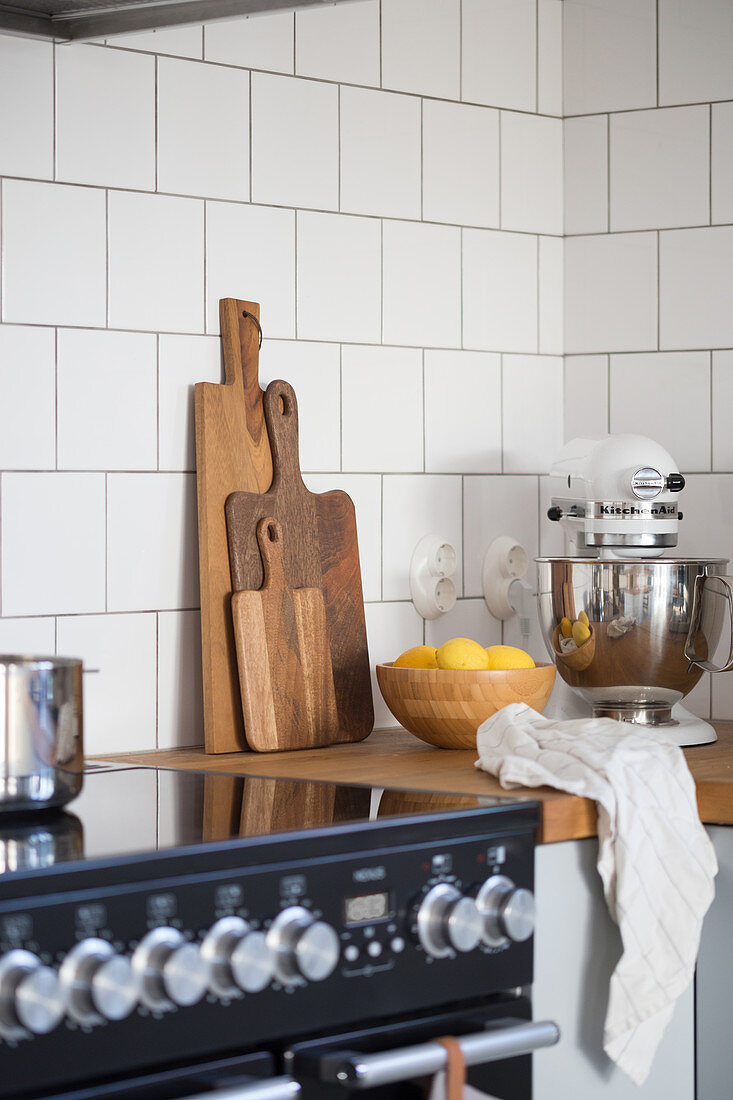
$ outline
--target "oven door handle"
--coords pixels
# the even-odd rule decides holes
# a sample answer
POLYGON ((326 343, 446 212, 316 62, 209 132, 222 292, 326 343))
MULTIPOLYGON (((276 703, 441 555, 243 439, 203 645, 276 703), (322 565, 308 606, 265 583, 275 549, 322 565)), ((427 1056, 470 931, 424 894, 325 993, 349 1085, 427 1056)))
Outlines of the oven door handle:
MULTIPOLYGON (((427 1042, 394 1050, 365 1054, 353 1051, 331 1052, 321 1060, 324 1080, 352 1088, 366 1089, 419 1077, 432 1075, 446 1068, 447 1054, 446 1048, 435 1042, 427 1042)), ((467 1066, 473 1066, 528 1054, 536 1050, 554 1045, 560 1040, 560 1029, 554 1021, 527 1021, 511 1019, 493 1021, 485 1031, 457 1037, 467 1066)))
POLYGON ((291 1100, 301 1095, 301 1085, 290 1076, 277 1077, 231 1087, 217 1089, 213 1092, 199 1093, 186 1097, 185 1100, 291 1100))

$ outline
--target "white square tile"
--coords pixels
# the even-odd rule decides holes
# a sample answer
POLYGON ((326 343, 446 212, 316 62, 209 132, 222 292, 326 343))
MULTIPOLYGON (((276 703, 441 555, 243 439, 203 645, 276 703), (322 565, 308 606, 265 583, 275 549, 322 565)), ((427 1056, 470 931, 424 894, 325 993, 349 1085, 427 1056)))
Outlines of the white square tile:
POLYGON ((337 209, 339 201, 339 178, 338 89, 336 85, 254 72, 252 80, 252 198, 254 202, 322 209, 337 209))
POLYGON ((538 20, 538 70, 537 109, 539 113, 559 116, 563 116, 563 89, 562 85, 563 43, 562 29, 563 15, 563 0, 539 0, 537 12, 538 20))
POLYGON ((501 351, 536 351, 538 336, 538 239, 528 235, 481 230, 463 230, 463 347, 501 351))
POLYGON ((680 505, 684 518, 679 525, 679 537, 675 555, 680 557, 733 558, 733 534, 731 530, 730 517, 733 506, 733 476, 722 474, 700 474, 687 477, 685 490, 681 496, 680 505))
MULTIPOLYGON (((537 616, 530 618, 530 636, 523 636, 521 632, 521 621, 516 615, 503 623, 502 632, 503 644, 518 647, 529 653, 536 661, 554 661, 553 657, 549 655, 541 630, 537 616)), ((535 579, 535 566, 530 562, 530 568, 526 579, 528 584, 533 584, 535 579)))
POLYGON ((462 562, 463 558, 461 477, 451 475, 408 475, 385 475, 383 482, 383 600, 410 599, 409 570, 411 558, 416 545, 425 534, 437 533, 455 548, 458 564, 453 579, 458 595, 462 594, 462 562))
POLYGON ((194 403, 194 384, 200 381, 221 383, 223 379, 220 341, 217 337, 161 335, 159 341, 158 381, 159 465, 161 470, 178 471, 193 471, 195 467, 194 403))
POLYGON ((562 120, 512 112, 501 112, 501 228, 562 235, 563 229, 563 125, 562 120))
POLYGON ((381 0, 382 87, 449 99, 460 99, 460 0, 381 0))
POLYGON ((139 615, 108 615, 61 617, 58 621, 58 651, 83 658, 85 668, 96 671, 84 676, 84 751, 88 755, 155 749, 156 745, 156 620, 154 614, 139 615))
POLYGON ((377 343, 381 340, 381 224, 377 219, 304 212, 300 212, 297 219, 297 284, 298 336, 303 339, 337 340, 377 343))
POLYGON ((351 87, 341 88, 340 124, 341 209, 349 212, 419 219, 421 202, 421 104, 417 97, 351 87))
POLYGON ((380 82, 380 17, 378 0, 351 1, 333 6, 304 8, 296 12, 296 69, 298 75, 354 84, 378 87, 380 82))
MULTIPOLYGON (((539 480, 540 503, 539 510, 539 552, 541 556, 567 556, 568 552, 563 525, 559 522, 550 520, 547 515, 552 502, 552 494, 549 476, 542 476, 539 480)), ((530 566, 526 579, 529 584, 536 580, 534 567, 530 566)), ((567 433, 565 438, 570 438, 567 433)))
POLYGON ((249 200, 249 74, 241 69, 162 57, 158 62, 158 190, 204 197, 241 200, 249 200), (236 139, 232 135, 232 114, 238 119, 236 139))
POLYGON ((556 237, 540 237, 539 242, 539 352, 549 354, 563 354, 564 348, 563 281, 564 240, 556 237))
POLYGON ((615 230, 652 229, 709 223, 709 109, 706 105, 658 110, 630 112, 610 116, 610 229, 615 230))
POLYGON ((33 473, 4 473, 2 477, 1 539, 2 581, 2 613, 7 616, 96 612, 105 610, 105 528, 105 480, 103 474, 33 473))
POLYGON ((501 622, 491 615, 483 598, 481 599, 461 599, 457 601, 452 611, 434 620, 426 620, 425 625, 426 644, 438 647, 453 638, 459 637, 470 638, 477 641, 485 647, 501 643, 501 622))
POLYGON ((733 351, 722 351, 712 353, 712 469, 718 471, 733 472, 733 434, 730 429, 730 411, 733 406, 733 351))
POLYGON ((536 110, 537 36, 535 0, 463 0, 462 7, 463 28, 462 35, 462 100, 528 111, 536 110))
POLYGON ((425 352, 425 446, 426 468, 427 472, 476 473, 500 472, 502 453, 501 402, 501 360, 500 355, 480 352, 429 350, 425 352))
POLYGON ((548 471, 563 442, 563 362, 561 356, 538 356, 504 355, 502 359, 502 394, 504 472, 512 474, 548 471))
POLYGON ((201 623, 199 611, 189 610, 177 612, 161 612, 158 616, 158 737, 157 746, 160 750, 202 745, 204 740, 201 640, 201 623))
POLYGON ((660 234, 660 348, 691 348, 730 347, 733 343, 733 313, 730 308, 730 274, 733 263, 733 228, 728 226, 664 232, 660 234))
POLYGON ((722 721, 733 721, 733 683, 728 675, 721 676, 714 676, 704 677, 703 680, 708 680, 711 693, 711 713, 713 720, 722 721))
POLYGON ((410 602, 368 604, 365 609, 367 636, 372 677, 372 687, 374 703, 374 726, 376 730, 398 726, 398 722, 386 706, 377 683, 375 670, 376 664, 392 661, 403 652, 415 645, 422 644, 424 622, 410 602))
POLYGON ((499 227, 499 113, 490 108, 425 99, 423 103, 423 217, 427 220, 474 226, 499 227))
POLYGON ((382 347, 363 347, 348 345, 342 348, 343 406, 341 418, 343 469, 357 471, 421 471, 423 467, 423 412, 422 354, 419 350, 382 347))
POLYGON ((564 0, 564 113, 570 115, 655 106, 656 102, 656 0, 564 0))
MULTIPOLYGON (((51 617, 0 619, 0 653, 7 654, 49 656, 56 653, 55 638, 56 626, 55 619, 51 617)), ((66 652, 63 656, 75 656, 66 652)))
POLYGON ((653 232, 566 238, 565 244, 565 353, 607 351, 633 351, 655 349, 657 341, 657 235, 653 232))
POLYGON ((53 469, 56 461, 56 422, 55 339, 53 329, 0 325, 0 469, 53 469))
POLYGON ((340 347, 335 344, 269 340, 264 343, 260 354, 259 377, 262 388, 275 379, 283 379, 293 386, 297 396, 300 448, 300 470, 313 471, 334 471, 340 469, 340 402, 341 392, 340 369, 340 347))
POLYGON ((2 186, 3 289, 3 320, 12 322, 104 326, 106 314, 105 285, 106 245, 105 192, 86 188, 5 179, 2 186))
POLYGON ((499 536, 510 535, 523 546, 531 562, 538 552, 538 477, 504 475, 500 476, 473 476, 464 478, 464 596, 469 597, 482 597, 482 570, 484 557, 489 546, 499 536))
POLYGON ((440 347, 458 347, 461 342, 461 241, 459 228, 404 222, 385 222, 383 230, 383 339, 388 343, 440 347))
POLYGON ((117 328, 147 329, 157 331, 202 332, 204 323, 204 203, 195 199, 112 192, 109 196, 109 305, 110 325, 117 328))
POLYGON ((54 129, 53 106, 53 43, 2 35, 0 41, 0 174, 49 178, 53 175, 53 133, 54 129))
POLYGON ((659 104, 675 104, 733 98, 733 70, 731 64, 731 41, 733 37, 733 8, 727 0, 698 0, 693 6, 682 0, 660 0, 659 9, 659 104))
POLYGON ((713 223, 733 223, 733 102, 712 104, 712 156, 711 160, 712 180, 711 184, 712 214, 711 219, 713 223))
POLYGON ((354 503, 356 516, 363 595, 365 601, 379 601, 381 597, 382 515, 382 494, 381 477, 373 474, 353 474, 347 475, 325 474, 308 474, 303 477, 307 488, 313 493, 324 493, 334 489, 340 489, 347 493, 354 503))
POLYGON ((610 356, 610 432, 647 435, 666 448, 684 473, 710 470, 711 446, 710 355, 706 352, 679 352, 663 354, 610 356))
POLYGON ((565 358, 564 373, 565 380, 564 419, 565 428, 564 439, 568 441, 577 437, 591 438, 609 433, 608 404, 609 374, 608 356, 602 355, 590 356, 569 356, 565 358))
POLYGON ((61 329, 58 335, 58 468, 74 470, 154 470, 157 464, 156 340, 153 334, 122 333, 118 332, 61 329))
POLYGON ((108 474, 108 553, 107 574, 108 608, 113 611, 193 609, 199 605, 196 500, 194 475, 186 473, 108 474))
POLYGON ((207 202, 206 207, 206 262, 207 332, 219 333, 219 299, 230 297, 261 304, 261 323, 267 337, 291 337, 295 335, 295 215, 293 211, 260 206, 207 202))
POLYGON ((599 115, 564 119, 564 222, 566 234, 599 233, 608 231, 608 116, 599 115))
POLYGON ((159 54, 201 59, 202 55, 202 26, 194 24, 177 27, 164 27, 144 32, 137 32, 126 35, 116 35, 106 42, 111 46, 159 54))
POLYGON ((274 12, 269 14, 212 22, 204 26, 204 50, 206 60, 247 68, 289 73, 293 73, 294 49, 294 16, 292 12, 274 12))
POLYGON ((57 123, 56 156, 58 179, 80 183, 150 190, 155 189, 155 61, 153 57, 122 50, 107 50, 97 46, 62 44, 56 49, 56 111, 57 123))

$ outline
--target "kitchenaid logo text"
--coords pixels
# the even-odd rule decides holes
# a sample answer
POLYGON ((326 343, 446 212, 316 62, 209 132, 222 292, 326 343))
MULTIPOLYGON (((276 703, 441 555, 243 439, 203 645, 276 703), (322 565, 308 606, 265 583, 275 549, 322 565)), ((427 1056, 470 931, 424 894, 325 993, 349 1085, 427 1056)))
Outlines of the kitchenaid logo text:
POLYGON ((599 508, 600 515, 609 516, 675 516, 677 513, 677 506, 661 504, 653 506, 641 507, 633 505, 619 505, 601 504, 599 508))

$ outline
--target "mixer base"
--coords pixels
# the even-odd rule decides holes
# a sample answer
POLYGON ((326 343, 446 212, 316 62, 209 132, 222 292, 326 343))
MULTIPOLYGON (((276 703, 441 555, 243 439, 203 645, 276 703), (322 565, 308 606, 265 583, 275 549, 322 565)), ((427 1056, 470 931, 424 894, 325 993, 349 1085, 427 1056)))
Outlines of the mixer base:
POLYGON ((593 716, 597 718, 606 717, 621 721, 625 721, 649 727, 667 727, 680 725, 678 721, 672 717, 672 707, 646 707, 633 704, 604 704, 600 703, 593 706, 593 716))
POLYGON ((697 717, 678 704, 671 708, 645 708, 632 705, 599 705, 593 707, 593 717, 607 717, 640 725, 666 735, 675 744, 681 747, 687 747, 715 742, 718 738, 711 724, 697 717))

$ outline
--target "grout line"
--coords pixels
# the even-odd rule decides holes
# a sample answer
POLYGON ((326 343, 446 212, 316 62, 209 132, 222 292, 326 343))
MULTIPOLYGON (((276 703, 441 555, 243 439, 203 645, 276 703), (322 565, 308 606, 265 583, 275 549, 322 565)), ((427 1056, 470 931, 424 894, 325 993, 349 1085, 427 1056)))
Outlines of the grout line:
POLYGON ((383 25, 382 0, 378 0, 379 4, 378 13, 378 38, 379 60, 379 89, 383 88, 383 25))
POLYGON ((606 168, 607 200, 607 223, 606 232, 611 233, 611 153, 610 120, 610 114, 606 114, 606 145, 607 161, 606 168))
POLYGON ((380 340, 379 345, 384 347, 384 221, 380 219, 380 340))
MULTIPOLYGON (((160 696, 160 614, 158 610, 155 613, 155 629, 156 635, 155 639, 156 667, 155 683, 156 687, 155 696, 155 739, 156 747, 159 747, 159 743, 160 723, 159 718, 160 696)), ((160 782, 160 775, 157 780, 160 782)))
POLYGON ((465 346, 464 339, 464 313, 465 309, 464 302, 464 269, 465 265, 464 256, 464 231, 461 226, 460 233, 460 346, 463 350, 465 346))
POLYGON ((343 375, 343 345, 339 345, 339 472, 343 472, 343 392, 344 388, 343 375))
POLYGON ((249 77, 249 154, 248 160, 249 176, 249 190, 248 194, 250 203, 252 202, 253 188, 253 154, 254 150, 253 135, 253 83, 252 74, 250 70, 249 77))
POLYGON ((104 506, 105 516, 105 559, 104 568, 105 572, 104 589, 104 611, 106 614, 109 610, 108 588, 109 586, 109 473, 105 472, 104 476, 105 492, 104 506))
MULTIPOLYGON (((208 332, 208 313, 207 308, 208 286, 208 279, 209 275, 207 259, 208 255, 208 201, 204 201, 203 208, 203 233, 202 238, 203 258, 203 323, 204 331, 208 332)), ((160 332, 156 335, 160 336, 160 332)))
POLYGON ((59 362, 58 350, 59 348, 59 330, 55 327, 54 332, 54 420, 55 441, 54 443, 55 461, 55 470, 58 471, 59 467, 59 374, 58 366, 59 362))
POLYGON ((710 429, 710 473, 715 472, 714 469, 714 376, 713 353, 714 352, 710 351, 709 375, 710 383, 709 389, 710 403, 709 425, 710 429))
POLYGON ((294 334, 294 339, 298 341, 299 302, 298 295, 298 212, 297 208, 294 212, 294 334))
POLYGON ((154 61, 154 192, 158 194, 159 178, 159 58, 156 54, 154 61))
POLYGON ((296 13, 294 10, 292 14, 293 18, 293 76, 297 76, 297 26, 296 13))
POLYGON ((425 350, 422 348, 421 357, 421 384, 422 412, 422 471, 427 472, 426 459, 427 444, 426 399, 425 361, 425 350))
POLYGON ((157 438, 156 443, 157 465, 157 472, 161 471, 160 458, 160 446, 161 442, 160 423, 161 408, 160 395, 160 334, 156 334, 156 426, 157 438))
POLYGON ((459 100, 463 102, 463 0, 459 0, 459 100))
POLYGON ((341 85, 338 85, 337 96, 337 207, 339 212, 341 212, 342 197, 341 193, 342 175, 342 126, 341 103, 341 85))
POLYGON ((709 214, 709 224, 713 225, 712 212, 712 198, 713 176, 713 163, 712 159, 713 153, 713 132, 712 109, 712 103, 709 106, 709 136, 708 134, 709 148, 708 152, 709 154, 709 187, 708 192, 709 214))
POLYGON ((657 352, 661 347, 660 334, 661 336, 661 297, 660 293, 661 275, 660 270, 661 266, 660 247, 660 230, 656 231, 656 276, 657 274, 656 289, 657 335, 657 352))
POLYGON ((541 293, 540 274, 540 236, 538 233, 536 241, 536 349, 538 354, 540 354, 540 297, 541 293))
POLYGON ((52 178, 55 182, 58 174, 57 159, 57 131, 58 127, 57 110, 57 45, 54 41, 52 45, 52 178))
POLYGON ((424 220, 424 101, 422 98, 420 101, 420 221, 424 220))
POLYGON ((3 522, 2 495, 3 481, 3 471, 0 469, 0 618, 3 618, 2 597, 3 588, 2 581, 3 561, 4 557, 3 550, 3 536, 5 525, 3 522))
POLYGON ((497 111, 498 147, 497 169, 498 181, 498 229, 502 231, 503 211, 502 169, 502 110, 497 111))
POLYGON ((500 352, 500 396, 499 400, 500 412, 500 448, 501 456, 500 469, 499 473, 504 474, 504 354, 500 352))
POLYGON ((655 7, 655 66, 656 88, 656 107, 660 107, 660 87, 659 72, 660 68, 659 61, 660 52, 659 47, 660 40, 659 33, 659 0, 656 0, 655 7))
POLYGON ((380 474, 380 539, 379 543, 380 547, 380 602, 384 602, 384 474, 380 474))
POLYGON ((110 298, 111 294, 110 271, 110 254, 111 250, 110 245, 110 192, 107 188, 104 193, 105 195, 105 323, 104 328, 109 330, 110 322, 110 298))
POLYGON ((539 0, 535 0, 535 114, 539 108, 539 73, 540 69, 539 58, 540 51, 539 42, 539 28, 540 24, 539 15, 539 0))
POLYGON ((607 430, 610 435, 611 431, 611 402, 612 394, 610 353, 605 356, 606 363, 607 379, 606 378, 607 400, 607 430))

